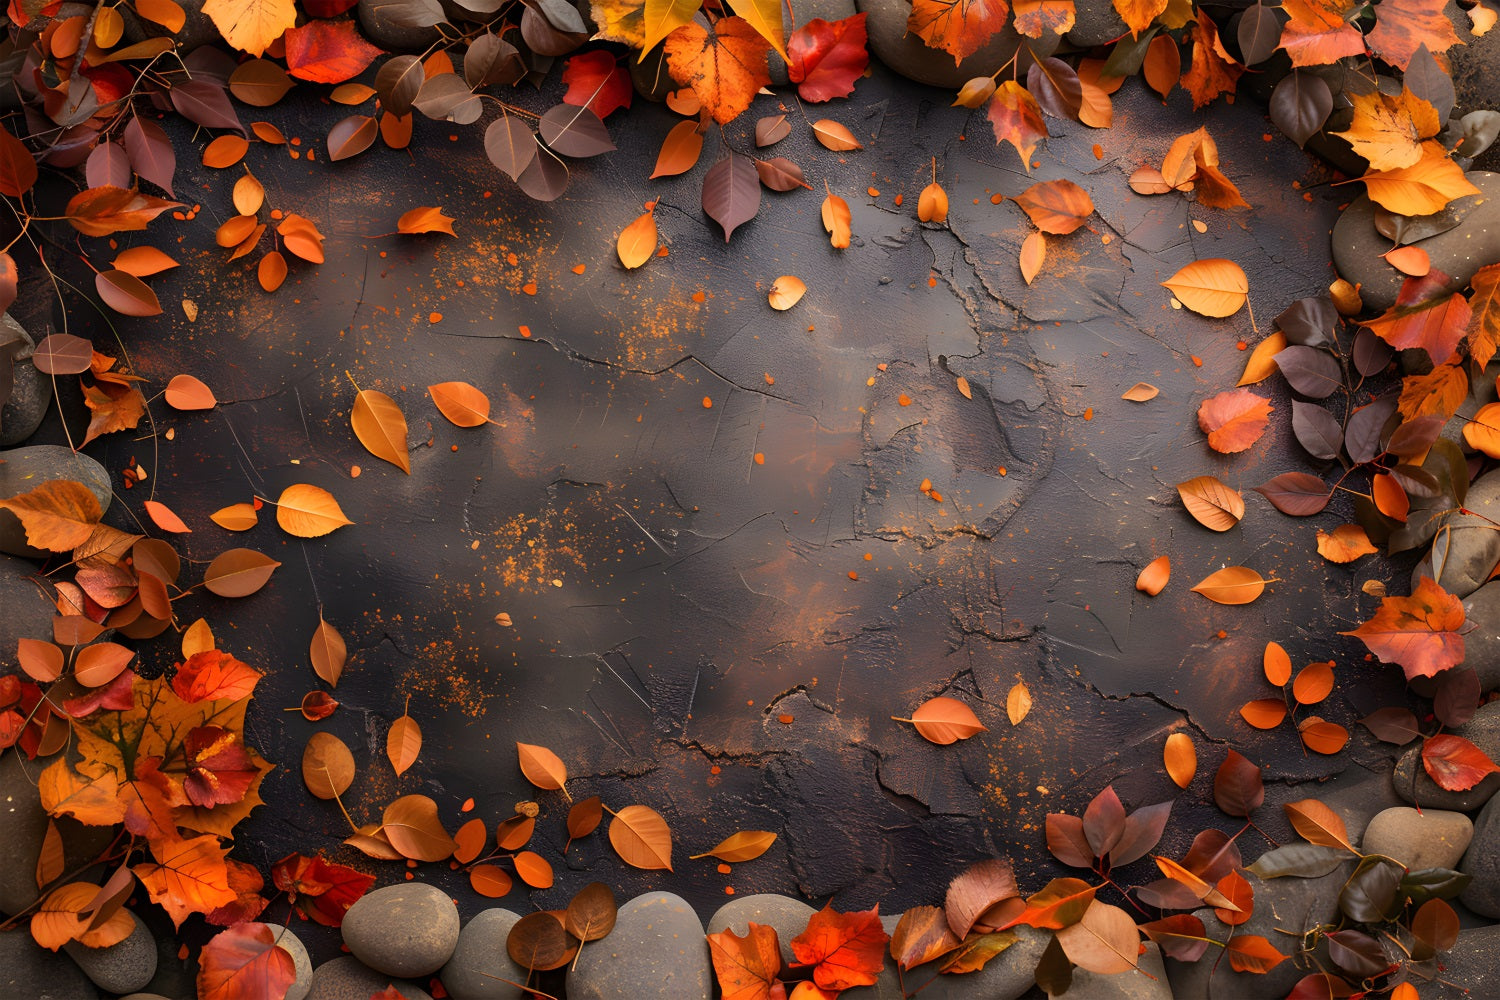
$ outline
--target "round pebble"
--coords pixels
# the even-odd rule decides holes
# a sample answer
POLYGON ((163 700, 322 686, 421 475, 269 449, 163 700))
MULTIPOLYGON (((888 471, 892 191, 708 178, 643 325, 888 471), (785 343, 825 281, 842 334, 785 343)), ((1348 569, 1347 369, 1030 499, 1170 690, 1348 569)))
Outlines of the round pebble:
POLYGON ((346 913, 342 926, 343 939, 353 956, 373 969, 396 977, 418 977, 434 973, 446 963, 454 952, 460 934, 460 922, 457 908, 447 894, 432 885, 414 882, 378 889, 363 896, 346 913))

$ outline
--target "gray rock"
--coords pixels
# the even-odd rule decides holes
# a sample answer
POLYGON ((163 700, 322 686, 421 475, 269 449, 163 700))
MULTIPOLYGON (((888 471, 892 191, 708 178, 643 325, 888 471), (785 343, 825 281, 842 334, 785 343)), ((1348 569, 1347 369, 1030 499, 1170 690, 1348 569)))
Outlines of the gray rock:
POLYGON ((38 893, 35 878, 36 867, 47 825, 47 817, 41 806, 35 781, 47 761, 28 761, 19 752, 7 752, 0 760, 0 844, 5 844, 6 862, 0 865, 0 912, 11 914, 19 913, 36 900, 38 893))
POLYGON ((710 919, 706 928, 706 934, 716 934, 728 929, 741 936, 748 934, 748 923, 753 922, 771 927, 776 930, 784 965, 791 965, 793 958, 790 941, 805 930, 809 920, 817 911, 802 901, 776 894, 756 894, 737 898, 721 907, 710 919))
POLYGON ((1120 16, 1111 0, 1078 0, 1075 4, 1075 24, 1066 34, 1067 42, 1079 48, 1090 48, 1106 44, 1128 33, 1129 27, 1120 16))
MULTIPOLYGON (((948 975, 937 973, 937 962, 899 974, 894 962, 888 960, 875 986, 851 989, 841 995, 848 1000, 900 1000, 914 992, 923 1000, 1015 1000, 1033 987, 1035 966, 1051 937, 1049 933, 1022 926, 1014 929, 1017 941, 988 962, 982 970, 972 973, 948 975)), ((881 917, 887 933, 892 932, 900 918, 900 913, 881 917)))
POLYGON ((52 379, 37 370, 31 359, 34 342, 30 335, 10 314, 0 315, 0 355, 9 355, 14 364, 10 394, 0 411, 0 446, 11 446, 19 443, 34 433, 42 421, 53 396, 52 379))
POLYGON ((392 18, 395 13, 404 9, 405 5, 387 0, 359 0, 355 9, 363 36, 372 43, 392 53, 421 53, 441 39, 441 34, 436 27, 408 27, 394 22, 392 18))
POLYGON ((285 994, 283 1000, 304 1000, 310 990, 313 970, 309 956, 305 946, 295 934, 282 925, 269 922, 265 924, 275 936, 276 944, 288 952, 293 960, 296 978, 285 994))
POLYGON ((369 1000, 371 994, 393 985, 406 1000, 433 1000, 428 992, 415 984, 376 971, 364 965, 355 958, 346 956, 333 959, 317 967, 312 975, 311 988, 303 1000, 369 1000))
POLYGON ((128 993, 142 988, 151 981, 156 971, 157 951, 153 936, 143 923, 130 910, 125 910, 135 925, 129 936, 111 947, 91 948, 71 941, 63 947, 94 984, 102 990, 112 993, 128 993))
MULTIPOLYGON (((1484 474, 1469 488, 1464 507, 1475 514, 1448 513, 1443 515, 1438 525, 1448 527, 1447 546, 1435 581, 1446 590, 1461 598, 1466 598, 1484 585, 1500 558, 1500 534, 1488 518, 1500 520, 1500 469, 1484 474)), ((1432 574, 1431 561, 1438 553, 1433 553, 1414 570, 1413 586, 1425 565, 1427 576, 1432 574)))
MULTIPOLYGON (((907 34, 907 24, 911 11, 910 0, 856 0, 857 10, 867 14, 868 47, 872 54, 892 70, 909 79, 932 86, 955 89, 971 78, 989 75, 1011 58, 1021 46, 1021 38, 1009 23, 978 51, 957 64, 949 53, 928 47, 916 34, 907 34)), ((1061 41, 1060 36, 1050 35, 1039 40, 1027 40, 1031 50, 1040 56, 1052 55, 1061 41)), ((1022 74, 1029 68, 1030 60, 1023 51, 1019 67, 1022 74)))
POLYGON ((1404 806, 1386 809, 1374 817, 1362 837, 1362 851, 1367 854, 1381 854, 1401 862, 1411 870, 1434 868, 1455 869, 1474 836, 1474 825, 1466 814, 1436 809, 1419 810, 1404 806))
MULTIPOLYGON (((33 579, 37 572, 37 567, 28 561, 0 554, 0 608, 4 608, 4 614, 0 614, 0 650, 4 650, 7 657, 13 655, 20 637, 47 639, 52 637, 51 620, 55 610, 38 580, 33 579)), ((3 896, 0 896, 0 911, 5 911, 3 896)), ((4 877, 4 872, 0 869, 0 882, 4 877)))
POLYGON ((1104 975, 1081 969, 1074 969, 1071 984, 1065 995, 1070 1000, 1173 1000, 1173 993, 1166 974, 1160 949, 1155 943, 1146 943, 1146 950, 1138 959, 1138 971, 1104 975))
MULTIPOLYGON (((1473 788, 1463 791, 1450 791, 1440 788, 1427 774, 1420 758, 1421 743, 1414 743, 1398 761, 1392 776, 1393 787, 1404 800, 1423 809, 1433 808, 1467 812, 1479 809, 1500 789, 1500 774, 1490 774, 1473 788)), ((1463 726, 1455 728, 1452 732, 1471 741, 1493 759, 1500 754, 1500 702, 1492 702, 1481 707, 1470 722, 1463 726)))
POLYGON ((1465 635, 1465 666, 1473 667, 1478 675, 1482 691, 1488 692, 1500 686, 1500 580, 1483 586, 1469 596, 1464 603, 1467 621, 1476 626, 1465 635))
POLYGON ((709 950, 698 915, 684 899, 669 892, 652 892, 634 898, 620 908, 615 928, 607 937, 583 949, 575 966, 567 973, 566 994, 571 1000, 602 1000, 606 998, 660 996, 681 1000, 707 1000, 711 996, 713 979, 709 950))
MULTIPOLYGON (((1472 170, 1467 176, 1483 193, 1482 199, 1471 197, 1454 203, 1454 209, 1468 209, 1458 226, 1414 243, 1427 252, 1433 265, 1465 285, 1479 268, 1500 259, 1500 174, 1472 170)), ((1363 194, 1348 205, 1333 228, 1332 239, 1333 259, 1338 273, 1347 280, 1361 285, 1361 295, 1367 307, 1384 310, 1394 304, 1404 276, 1378 256, 1390 248, 1390 241, 1375 228, 1376 206, 1363 194)))
MULTIPOLYGON (((160 995, 171 1000, 197 1000, 197 950, 190 949, 186 957, 180 957, 180 946, 176 929, 167 915, 160 907, 147 907, 136 914, 150 929, 157 944, 157 971, 151 982, 143 988, 143 992, 160 995)), ((107 831, 113 828, 95 828, 107 831)))
POLYGON ((408 978, 429 975, 442 967, 453 954, 460 932, 460 921, 457 909, 450 897, 435 886, 414 882, 386 887, 365 894, 347 911, 342 924, 343 939, 352 954, 366 965, 388 975, 408 978))
MULTIPOLYGON (((1454 117, 1478 110, 1500 108, 1495 82, 1500 77, 1500 37, 1492 30, 1477 38, 1470 31, 1470 20, 1467 14, 1456 11, 1450 3, 1448 13, 1457 30, 1461 44, 1451 47, 1444 54, 1450 62, 1457 100, 1454 117)), ((1476 160, 1475 168, 1487 170, 1500 170, 1500 147, 1493 146, 1476 160)))
POLYGON ((1473 839, 1458 869, 1472 877, 1472 881, 1459 898, 1465 905, 1477 913, 1493 918, 1500 917, 1500 799, 1491 799, 1480 813, 1474 824, 1473 839))
POLYGON ((1344 820, 1347 829, 1354 835, 1365 829, 1376 814, 1386 809, 1405 804, 1391 786, 1388 769, 1383 767, 1377 772, 1356 765, 1313 789, 1301 788, 1289 797, 1289 801, 1313 796, 1333 810, 1344 820))
POLYGON ((38 946, 25 929, 0 933, 0 997, 30 1000, 97 1000, 99 992, 78 967, 63 954, 51 952, 38 946))
MULTIPOLYGON (((796 6, 797 26, 805 25, 812 20, 819 19, 831 22, 851 17, 857 13, 854 0, 801 0, 796 6)), ((769 55, 769 72, 774 85, 785 85, 789 84, 787 64, 774 50, 769 55)), ((782 4, 782 13, 784 37, 790 39, 794 29, 790 11, 787 5, 782 4)))
MULTIPOLYGON (((74 480, 85 484, 99 501, 101 508, 107 510, 111 497, 111 488, 109 474, 97 461, 62 446, 50 445, 34 445, 0 452, 0 498, 8 498, 30 491, 45 482, 56 480, 74 480)), ((45 557, 47 553, 26 544, 24 529, 18 518, 8 510, 0 510, 0 552, 34 558, 45 557)))
POLYGON ((520 918, 518 914, 502 908, 491 908, 478 914, 463 927, 453 954, 440 973, 443 984, 454 1000, 510 1000, 517 995, 517 989, 501 980, 525 984, 529 972, 515 963, 509 956, 506 942, 511 929, 520 918))

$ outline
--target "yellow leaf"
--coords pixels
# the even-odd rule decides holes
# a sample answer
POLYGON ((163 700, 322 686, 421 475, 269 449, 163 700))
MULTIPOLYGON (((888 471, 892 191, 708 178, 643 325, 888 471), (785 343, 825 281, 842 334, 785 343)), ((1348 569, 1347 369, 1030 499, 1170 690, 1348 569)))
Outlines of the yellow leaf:
POLYGON ((1393 98, 1375 89, 1366 94, 1357 94, 1352 97, 1353 121, 1347 131, 1334 133, 1348 140, 1356 153, 1367 159, 1372 170, 1389 170, 1410 166, 1423 158, 1422 142, 1437 134, 1441 126, 1436 110, 1429 102, 1415 95, 1403 85, 1401 93, 1393 98))
POLYGON ((1391 170, 1373 170, 1359 179, 1365 183, 1370 199, 1395 214, 1410 216, 1430 215, 1441 210, 1456 198, 1483 193, 1468 180, 1459 166, 1445 155, 1441 147, 1431 143, 1424 143, 1424 157, 1409 166, 1391 170))
POLYGON ((829 193, 822 202, 821 213, 823 226, 830 236, 830 243, 834 248, 843 249, 850 245, 851 235, 851 211, 846 201, 840 197, 829 193))
POLYGON ((648 53, 663 39, 677 28, 690 23, 701 4, 700 0, 645 0, 643 12, 643 38, 639 61, 644 61, 648 53))
POLYGON ((1220 258, 1206 258, 1187 265, 1162 284, 1173 292, 1179 301, 1189 309, 1202 315, 1217 318, 1224 318, 1232 315, 1245 305, 1248 295, 1248 280, 1242 268, 1234 262, 1220 258))
POLYGON ((801 279, 791 275, 784 275, 777 278, 773 284, 768 297, 769 303, 772 308, 781 311, 790 309, 800 301, 806 291, 806 285, 801 279))
POLYGON ((1028 687, 1023 681, 1018 681, 1008 692, 1006 705, 1007 715, 1012 726, 1017 726, 1025 719, 1033 704, 1033 699, 1028 687))
POLYGON ((351 416, 351 425, 357 438, 371 454, 393 464, 409 475, 410 467, 406 440, 407 426, 404 416, 396 402, 382 391, 365 389, 358 392, 351 416))
POLYGON ((654 211, 648 211, 634 220, 621 231, 617 241, 617 253, 623 266, 629 269, 638 268, 648 261, 657 252, 658 238, 658 229, 654 217, 654 211))
POLYGON ((214 23, 225 40, 233 47, 258 57, 296 23, 297 11, 293 0, 205 0, 202 10, 214 23))
POLYGON ((354 522, 347 519, 335 498, 327 491, 319 487, 307 484, 296 484, 286 488, 277 501, 277 523, 290 534, 303 538, 319 537, 354 522))
POLYGON ((790 61, 784 42, 781 0, 745 0, 734 8, 736 13, 747 21, 774 48, 784 61, 790 61))

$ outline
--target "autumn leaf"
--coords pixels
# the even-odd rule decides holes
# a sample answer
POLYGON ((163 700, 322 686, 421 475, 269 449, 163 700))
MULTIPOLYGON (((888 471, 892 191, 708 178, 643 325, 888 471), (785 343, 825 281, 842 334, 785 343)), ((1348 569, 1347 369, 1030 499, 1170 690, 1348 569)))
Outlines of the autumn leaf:
POLYGON ((488 398, 483 392, 467 382, 453 381, 428 386, 428 391, 440 413, 456 426, 470 428, 479 426, 488 421, 491 404, 488 398))
POLYGON ((386 753, 398 777, 413 765, 419 756, 422 744, 422 735, 418 723, 408 714, 403 714, 392 725, 387 735, 386 753))
POLYGON ((1196 477, 1178 484, 1177 489, 1187 511, 1198 522, 1211 530, 1219 532, 1227 531, 1239 523, 1245 512, 1245 505, 1241 495, 1214 477, 1205 475, 1196 477))
POLYGON ((171 681, 171 688, 178 698, 189 704, 205 701, 237 701, 251 696, 263 674, 233 656, 218 649, 208 649, 194 654, 179 666, 171 681))
POLYGON ((1150 596, 1155 596, 1163 590, 1169 581, 1170 575, 1170 558, 1164 555, 1154 559, 1144 567, 1138 575, 1135 584, 1136 589, 1150 596))
POLYGON ((297 12, 292 0, 205 0, 202 10, 215 24, 223 38, 233 47, 258 57, 288 30, 295 26, 297 12))
POLYGON ((357 439, 371 454, 396 466, 409 475, 410 465, 407 443, 407 424, 398 404, 388 395, 377 390, 358 390, 351 414, 351 425, 357 439))
POLYGON ((1014 199, 1016 203, 1042 232, 1054 235, 1067 235, 1079 229, 1095 209, 1087 190, 1064 178, 1033 184, 1014 199))
POLYGON ((866 911, 838 913, 829 904, 812 916, 805 931, 792 939, 791 946, 797 964, 813 966, 813 980, 821 989, 837 991, 875 984, 884 963, 884 953, 889 937, 884 931, 879 918, 878 906, 866 911))
POLYGON ((1018 261, 1021 274, 1027 285, 1031 284, 1040 271, 1045 260, 1047 246, 1045 236, 1040 231, 1029 234, 1022 242, 1018 261))
POLYGON ((1445 9, 1445 0, 1382 0, 1374 26, 1366 38, 1369 48, 1384 61, 1403 71, 1407 70, 1416 51, 1425 44, 1430 53, 1441 53, 1456 44, 1462 44, 1445 9))
POLYGON ((1132 38, 1138 38, 1167 8, 1169 0, 1113 0, 1113 6, 1122 19, 1131 30, 1132 38))
POLYGON ((183 756, 187 770, 183 780, 183 790, 192 805, 209 808, 242 800, 258 777, 258 769, 246 750, 239 734, 219 726, 200 726, 189 731, 183 741, 183 756))
POLYGON ((951 953, 961 947, 962 942, 954 935, 948 924, 945 912, 937 906, 917 906, 907 910, 901 917, 892 933, 890 944, 890 955, 904 971, 951 953))
POLYGON ((937 696, 925 702, 914 711, 910 719, 893 718, 893 721, 911 722, 922 736, 931 742, 941 745, 948 745, 986 730, 968 706, 962 702, 948 696, 937 696))
POLYGON ((1248 296, 1248 280, 1242 268, 1232 261, 1221 258, 1204 258, 1184 266, 1161 285, 1168 288, 1185 307, 1204 316, 1223 318, 1233 315, 1245 304, 1248 296))
POLYGON ((633 221, 622 230, 617 240, 617 254, 622 265, 628 269, 635 269, 646 263, 656 252, 658 244, 658 230, 653 211, 647 211, 633 221))
POLYGON ((1334 133, 1348 140, 1355 152, 1367 160, 1372 170, 1387 170, 1411 166, 1423 157, 1422 142, 1435 136, 1442 126, 1436 111, 1430 102, 1417 97, 1404 84, 1398 96, 1388 96, 1377 89, 1351 96, 1354 117, 1347 131, 1334 133))
POLYGON ((1342 564, 1352 562, 1365 555, 1377 553, 1379 549, 1371 543, 1364 528, 1356 524, 1345 524, 1337 527, 1330 533, 1317 529, 1317 550, 1319 555, 1331 562, 1342 564))
POLYGON ((212 390, 198 378, 187 374, 179 374, 170 380, 164 393, 164 399, 172 408, 184 411, 192 411, 212 409, 218 402, 212 390))
POLYGON ((817 103, 852 94, 856 82, 865 72, 870 61, 866 45, 866 14, 858 13, 853 16, 830 22, 821 18, 814 18, 796 29, 787 43, 787 63, 789 80, 798 85, 798 94, 803 100, 817 103))
POLYGON ((1056 937, 1068 959, 1081 968, 1104 975, 1123 973, 1135 968, 1140 942, 1140 934, 1133 919, 1124 910, 1094 899, 1078 922, 1060 930, 1056 937))
POLYGON ((1261 595, 1266 584, 1277 581, 1265 579, 1258 572, 1243 566, 1229 566, 1217 571, 1200 581, 1192 590, 1219 604, 1236 605, 1251 603, 1261 595))
POLYGON ((995 134, 997 143, 1010 142, 1018 153, 1027 172, 1031 170, 1032 157, 1039 141, 1049 135, 1039 107, 1033 95, 1015 80, 1006 80, 997 87, 989 101, 986 113, 995 134))
POLYGON ((1230 940, 1226 949, 1228 953, 1231 966, 1236 972, 1265 974, 1290 957, 1282 953, 1263 936, 1253 935, 1237 935, 1230 940))
POLYGON ((720 18, 710 27, 700 20, 678 27, 667 38, 664 49, 669 72, 679 85, 692 88, 715 121, 725 125, 750 107, 757 92, 771 83, 767 60, 771 46, 746 20, 736 16, 720 18))
POLYGON ((1006 0, 914 0, 907 24, 907 33, 916 35, 931 48, 939 49, 953 55, 956 66, 983 47, 995 33, 1004 28, 1010 13, 1006 0))
POLYGON ((1198 410, 1198 421, 1200 428, 1207 436, 1209 445, 1213 450, 1227 454, 1246 450, 1260 438, 1269 424, 1269 416, 1273 409, 1268 399, 1241 388, 1222 392, 1203 401, 1198 410))
POLYGON ((565 104, 591 109, 601 120, 616 111, 630 107, 634 94, 629 72, 616 58, 613 52, 602 48, 574 55, 568 59, 560 79, 568 88, 562 99, 565 104))
POLYGON ((1244 70, 1226 51, 1219 37, 1216 27, 1205 11, 1199 9, 1191 35, 1193 46, 1190 68, 1181 78, 1181 84, 1191 95, 1195 111, 1208 103, 1221 94, 1234 93, 1238 79, 1244 70))
POLYGON ((836 249, 846 249, 851 243, 851 226, 852 214, 847 202, 841 197, 834 195, 830 191, 826 196, 821 206, 821 216, 823 225, 830 238, 830 244, 836 249))
POLYGON ((611 810, 613 818, 608 830, 609 841, 624 862, 634 867, 647 870, 672 870, 671 856, 672 846, 670 828, 658 812, 644 805, 630 805, 616 812, 611 810))
POLYGON ((707 852, 691 856, 690 861, 712 856, 728 863, 740 863, 758 858, 767 851, 777 838, 776 834, 766 831, 742 831, 732 835, 707 852))
POLYGON ((217 934, 204 944, 198 957, 197 989, 200 1000, 246 1000, 250 998, 282 996, 296 979, 296 971, 291 954, 275 943, 276 933, 263 922, 242 922, 217 934))
POLYGON ((546 790, 558 790, 563 792, 568 801, 573 801, 565 788, 568 775, 566 766, 557 755, 545 747, 517 742, 518 763, 523 774, 535 787, 546 790))
POLYGON ((327 490, 308 484, 295 484, 286 488, 277 499, 277 523, 290 534, 303 538, 321 537, 340 527, 353 524, 344 514, 336 499, 327 490))
MULTIPOLYGON (((335 84, 349 80, 363 72, 382 51, 365 40, 354 20, 333 21, 316 18, 299 27, 288 27, 284 36, 286 65, 291 76, 317 83, 335 84)), ((269 5, 275 0, 252 0, 269 5)))
POLYGON ((310 641, 309 648, 309 655, 315 674, 332 687, 336 687, 347 661, 347 647, 345 641, 336 628, 323 619, 320 610, 319 623, 310 641))
POLYGON ((382 813, 381 829, 392 846, 405 858, 416 861, 443 861, 451 855, 456 846, 439 819, 437 805, 430 797, 423 795, 405 795, 391 802, 382 813))
POLYGON ((1065 877, 1054 879, 1039 891, 1026 899, 1025 909, 1008 923, 1006 927, 1024 924, 1040 929, 1061 929, 1077 922, 1094 900, 1097 888, 1078 878, 1065 877))
POLYGON ((785 986, 778 979, 781 969, 781 957, 777 934, 774 928, 750 921, 745 936, 736 935, 730 928, 707 936, 716 977, 725 1000, 786 1000, 785 986))
POLYGON ((1441 734, 1427 739, 1423 745, 1421 755, 1425 771, 1440 787, 1450 791, 1463 791, 1472 788, 1490 774, 1500 772, 1500 767, 1471 741, 1452 734, 1441 734))
POLYGON ((1477 365, 1484 367, 1494 357, 1500 344, 1500 262, 1480 268, 1470 281, 1473 293, 1470 299, 1471 315, 1468 338, 1470 354, 1477 365))
MULTIPOLYGON (((1404 377, 1396 409, 1409 421, 1429 414, 1440 417, 1445 421, 1452 416, 1469 393, 1469 377, 1461 364, 1444 364, 1436 366, 1426 375, 1411 375, 1404 377)), ((1475 346, 1471 333, 1470 348, 1472 355, 1475 346)), ((1441 335, 1451 336, 1451 328, 1441 335)))
POLYGON ((1009 691, 1007 697, 1007 717, 1013 726, 1018 726, 1025 718, 1030 711, 1033 704, 1033 698, 1027 685, 1022 681, 1018 681, 1009 691))
POLYGON ((793 275, 782 275, 775 280, 768 295, 768 304, 778 311, 784 311, 793 307, 801 300, 807 290, 805 282, 793 275))
POLYGON ((6 499, 0 499, 0 509, 6 509, 18 518, 26 533, 27 543, 35 548, 55 552, 68 552, 87 541, 103 514, 99 502, 90 490, 80 483, 68 480, 50 480, 25 493, 6 499))
POLYGON ((1408 680, 1421 676, 1433 676, 1463 662, 1466 642, 1461 632, 1466 620, 1463 604, 1456 596, 1448 593, 1429 577, 1423 576, 1410 597, 1384 597, 1377 614, 1354 631, 1339 634, 1356 636, 1384 662, 1400 664, 1408 680))
POLYGON ((225 851, 216 835, 205 835, 172 841, 153 841, 150 845, 154 861, 136 864, 132 868, 152 900, 163 907, 178 928, 191 913, 205 913, 234 901, 237 895, 229 886, 225 851))
POLYGON ((1422 158, 1408 166, 1396 169, 1370 171, 1358 179, 1364 183, 1371 200, 1393 213, 1406 216, 1430 215, 1441 210, 1457 198, 1481 194, 1480 190, 1470 182, 1458 164, 1448 158, 1444 149, 1432 140, 1422 145, 1422 158))
POLYGON ((183 207, 180 203, 142 194, 137 189, 124 189, 107 185, 86 189, 69 199, 64 215, 72 226, 81 233, 92 236, 107 236, 118 232, 144 230, 149 222, 168 209, 183 207))
POLYGON ((1186 733, 1171 733, 1164 746, 1164 765, 1168 775, 1177 786, 1184 789, 1190 785, 1196 773, 1197 767, 1197 753, 1191 738, 1186 733))
POLYGON ((84 882, 75 882, 58 887, 46 895, 29 921, 30 933, 37 944, 54 952, 69 942, 78 941, 92 948, 105 948, 123 941, 135 929, 135 921, 127 911, 121 909, 92 930, 84 912, 99 892, 100 886, 84 882))
POLYGON ((413 208, 401 215, 397 223, 397 232, 404 234, 446 233, 450 235, 456 235, 453 229, 454 219, 446 216, 440 207, 424 207, 413 208))
POLYGON ((1394 305, 1379 316, 1360 322, 1392 347, 1401 350, 1419 347, 1427 351, 1434 364, 1441 364, 1451 356, 1465 335, 1472 315, 1471 307, 1462 294, 1450 291, 1451 278, 1442 271, 1433 268, 1426 276, 1404 278, 1394 305))
POLYGON ((1291 57, 1293 67, 1317 66, 1332 64, 1346 57, 1364 55, 1365 40, 1359 29, 1347 21, 1351 13, 1342 0, 1283 0, 1281 7, 1291 19, 1283 26, 1279 46, 1291 57))

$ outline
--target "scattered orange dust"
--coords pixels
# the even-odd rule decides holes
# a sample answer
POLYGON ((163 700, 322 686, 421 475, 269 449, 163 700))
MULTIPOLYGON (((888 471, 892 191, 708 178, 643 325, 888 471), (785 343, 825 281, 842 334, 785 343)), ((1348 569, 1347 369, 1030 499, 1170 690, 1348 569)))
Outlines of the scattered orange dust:
POLYGON ((858 574, 855 570, 851 570, 846 574, 850 580, 857 581, 858 579, 858 574))
POLYGON ((702 400, 702 404, 703 408, 707 409, 712 408, 713 404, 711 397, 705 396, 702 400))
POLYGON ((533 296, 537 294, 537 286, 535 280, 522 285, 522 291, 529 296, 533 296))
POLYGON ((586 269, 586 264, 578 264, 571 269, 574 274, 583 275, 586 269))
POLYGON ((753 455, 755 464, 760 465, 765 465, 765 457, 763 453, 758 452, 753 455))
POLYGON ((719 874, 730 874, 732 869, 729 864, 721 863, 717 867, 719 874))
POLYGON ((475 800, 471 797, 465 800, 460 809, 461 812, 467 812, 472 811, 475 805, 475 800))
POLYGON ((350 474, 351 478, 358 478, 362 473, 361 467, 357 465, 353 465, 350 469, 350 474))
POLYGON ((912 399, 907 395, 903 393, 898 396, 897 404, 903 407, 911 405, 912 399))
POLYGON ((875 198, 879 196, 880 192, 876 187, 871 186, 867 188, 867 193, 871 198, 875 198))
POLYGON ((1102 159, 1103 155, 1103 149, 1101 144, 1094 144, 1092 148, 1093 153, 1097 159, 1102 159))
POLYGON ((668 256, 669 251, 667 247, 664 245, 658 248, 656 256, 660 257, 664 257, 668 256))
POLYGON ((1004 200, 1003 194, 996 192, 990 196, 990 200, 991 204, 997 205, 1001 204, 1004 200))
POLYGON ((428 319, 431 324, 435 324, 441 321, 444 318, 440 312, 433 311, 429 315, 428 319))
POLYGON ((1247 342, 1241 340, 1236 342, 1236 349, 1240 351, 1247 350, 1248 346, 1247 342))
POLYGON ((706 298, 704 291, 700 289, 691 294, 691 300, 696 303, 702 304, 706 298))
POLYGON ((530 338, 532 335, 530 328, 526 325, 520 325, 518 329, 523 338, 530 338))
POLYGON ((864 561, 873 561, 873 553, 865 553, 863 557, 864 561))
POLYGON ((998 474, 1003 477, 1007 476, 1008 472, 1006 466, 999 466, 998 469, 998 474))
POLYGON ((513 252, 509 252, 506 256, 507 263, 513 266, 518 265, 518 256, 513 252))
POLYGON ((899 193, 894 196, 894 204, 898 207, 902 206, 904 198, 902 194, 899 193))
POLYGON ((1091 421, 1093 418, 1093 408, 1089 406, 1085 411, 1083 416, 1086 421, 1091 421))
POLYGON ((1196 367, 1202 367, 1203 363, 1202 359, 1195 355, 1190 356, 1192 361, 1196 367))
POLYGON ((794 716, 790 714, 783 714, 778 716, 778 722, 785 725, 791 725, 794 721, 794 716))
POLYGON ((763 373, 763 378, 767 385, 774 385, 775 381, 774 377, 767 373, 763 373))
POLYGON ((1311 203, 1313 199, 1312 192, 1307 192, 1303 194, 1303 200, 1306 202, 1311 203))

